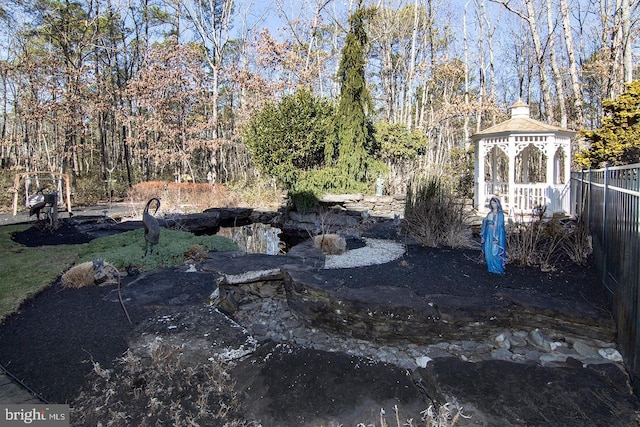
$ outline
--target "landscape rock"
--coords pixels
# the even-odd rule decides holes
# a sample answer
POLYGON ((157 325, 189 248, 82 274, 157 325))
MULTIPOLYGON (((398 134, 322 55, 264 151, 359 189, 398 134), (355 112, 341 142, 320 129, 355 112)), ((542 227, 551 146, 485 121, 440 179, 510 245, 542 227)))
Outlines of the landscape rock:
MULTIPOLYGON (((481 297, 446 295, 428 295, 420 296, 411 290, 395 286, 370 286, 366 288, 348 288, 343 281, 325 278, 321 272, 305 270, 287 271, 284 281, 288 304, 293 311, 312 325, 361 338, 392 341, 401 340, 423 344, 431 344, 438 340, 463 340, 475 337, 484 337, 498 333, 507 328, 520 329, 542 324, 547 328, 566 333, 578 332, 595 339, 607 338, 612 342, 614 337, 611 320, 600 316, 582 316, 586 309, 578 304, 556 306, 557 299, 539 297, 531 290, 532 306, 528 305, 528 299, 520 296, 517 306, 497 295, 481 297), (537 310, 554 310, 554 317, 547 322, 542 320, 537 310), (542 301, 554 307, 544 308, 542 301)), ((551 351, 551 342, 538 328, 529 333, 530 342, 547 351, 551 351)), ((512 345, 502 342, 503 346, 512 345)))
POLYGON ((599 355, 598 350, 593 347, 588 345, 582 340, 576 340, 573 344, 573 349, 579 354, 586 357, 595 357, 599 355))

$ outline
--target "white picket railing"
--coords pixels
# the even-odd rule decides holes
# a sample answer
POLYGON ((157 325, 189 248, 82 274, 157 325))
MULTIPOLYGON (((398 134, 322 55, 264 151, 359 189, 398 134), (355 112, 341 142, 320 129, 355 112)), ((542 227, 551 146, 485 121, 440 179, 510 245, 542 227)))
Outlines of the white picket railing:
MULTIPOLYGON (((543 183, 529 184, 514 184, 513 189, 513 200, 510 199, 508 182, 487 182, 485 185, 485 194, 490 195, 498 195, 503 201, 505 210, 508 210, 512 214, 519 214, 536 215, 540 213, 542 209, 546 209, 546 214, 550 215, 558 213, 569 213, 570 204, 569 193, 570 186, 565 184, 557 185, 548 185, 543 183)), ((488 204, 489 199, 488 197, 485 204, 488 204)))

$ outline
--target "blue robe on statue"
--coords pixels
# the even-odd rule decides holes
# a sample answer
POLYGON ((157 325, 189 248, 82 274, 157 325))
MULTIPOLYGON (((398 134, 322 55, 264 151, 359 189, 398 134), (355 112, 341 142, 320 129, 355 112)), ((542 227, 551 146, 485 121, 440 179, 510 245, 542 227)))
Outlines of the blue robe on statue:
POLYGON ((505 275, 506 255, 506 236, 504 224, 504 216, 499 199, 491 199, 497 201, 498 210, 491 215, 491 211, 485 218, 482 223, 481 232, 481 239, 482 249, 489 272, 502 275, 505 275))

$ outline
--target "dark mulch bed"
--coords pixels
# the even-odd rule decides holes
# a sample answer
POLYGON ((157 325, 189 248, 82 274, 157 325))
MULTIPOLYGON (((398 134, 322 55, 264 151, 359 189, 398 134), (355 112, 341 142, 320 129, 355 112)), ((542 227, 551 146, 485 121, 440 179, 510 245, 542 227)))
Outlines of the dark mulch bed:
POLYGON ((93 368, 92 361, 108 367, 115 358, 121 356, 127 349, 127 335, 134 327, 128 323, 121 306, 102 300, 113 288, 91 287, 76 289, 64 289, 57 282, 24 303, 18 312, 6 319, 0 329, 0 362, 6 369, 39 395, 44 400, 51 403, 67 403, 77 394, 80 386, 85 383, 85 377, 93 368))
POLYGON ((339 279, 347 286, 351 288, 392 285, 410 288, 420 296, 438 294, 480 297, 493 295, 501 289, 511 289, 534 292, 538 295, 577 301, 606 309, 609 305, 608 297, 593 264, 581 266, 566 261, 559 262, 553 271, 545 272, 533 267, 516 267, 508 264, 504 276, 489 273, 484 263, 480 262, 480 250, 468 249, 433 248, 410 245, 406 254, 399 261, 353 269, 323 270, 323 277, 339 279))
MULTIPOLYGON (((8 318, 0 328, 0 363, 49 401, 57 403, 69 402, 76 396, 79 389, 86 381, 86 375, 92 371, 92 361, 107 366, 127 349, 126 336, 135 328, 128 323, 119 305, 102 301, 114 288, 91 287, 79 289, 62 289, 59 283, 55 283, 25 303, 18 312, 8 318)), ((502 277, 487 273, 485 266, 478 262, 479 250, 438 249, 410 246, 408 254, 399 261, 364 268, 322 271, 328 277, 341 279, 348 287, 361 287, 392 284, 412 288, 418 295, 433 294, 447 294, 476 296, 494 294, 498 288, 530 290, 543 294, 592 304, 606 311, 608 306, 607 296, 593 267, 581 267, 566 263, 553 272, 545 273, 533 268, 518 268, 507 266, 507 274, 502 277)), ((64 222, 54 233, 33 228, 15 234, 15 241, 28 246, 83 243, 91 239, 64 222)))
MULTIPOLYGON (((122 355, 127 349, 126 335, 133 329, 119 305, 105 302, 103 298, 112 291, 112 287, 89 287, 77 289, 64 289, 58 280, 23 304, 19 311, 8 317, 0 327, 0 362, 6 369, 39 395, 43 400, 55 403, 64 403, 72 399, 85 381, 85 377, 92 369, 92 361, 106 366, 110 365, 113 359, 122 355)), ((11 239, 27 247, 89 243, 93 238, 79 231, 70 220, 62 220, 57 230, 50 230, 34 225, 23 231, 14 233, 11 239)))
POLYGON ((35 225, 21 232, 17 232, 13 234, 12 239, 16 242, 28 247, 48 246, 53 245, 89 243, 93 238, 85 233, 80 232, 69 220, 63 220, 57 229, 53 230, 48 229, 35 225))

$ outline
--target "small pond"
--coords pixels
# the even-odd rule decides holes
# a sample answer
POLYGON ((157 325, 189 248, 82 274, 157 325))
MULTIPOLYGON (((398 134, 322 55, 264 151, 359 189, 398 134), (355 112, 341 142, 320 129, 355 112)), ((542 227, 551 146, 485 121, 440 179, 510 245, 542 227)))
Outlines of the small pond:
POLYGON ((217 234, 229 238, 237 243, 241 251, 248 253, 259 253, 273 255, 283 254, 288 250, 287 246, 280 238, 282 231, 278 228, 268 224, 256 223, 237 227, 221 227, 217 234))
MULTIPOLYGON (((280 228, 274 227, 268 224, 256 223, 252 223, 244 226, 228 227, 221 227, 217 234, 229 238, 237 243, 241 251, 248 253, 258 253, 272 255, 279 255, 286 254, 290 248, 303 242, 310 239, 311 235, 306 231, 295 231, 283 232, 280 228)), ((345 236, 348 250, 356 249, 365 246, 364 242, 361 238, 353 236, 345 236)))

